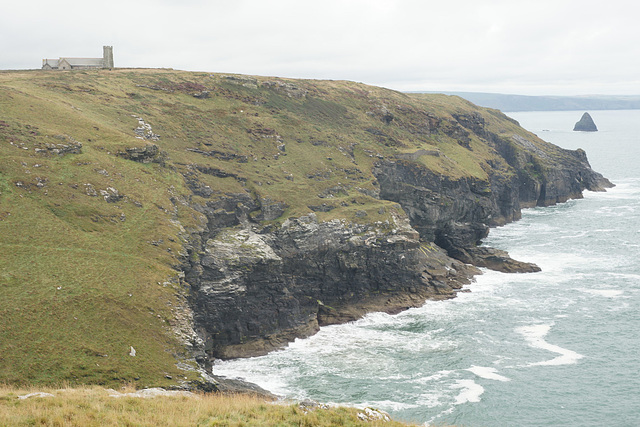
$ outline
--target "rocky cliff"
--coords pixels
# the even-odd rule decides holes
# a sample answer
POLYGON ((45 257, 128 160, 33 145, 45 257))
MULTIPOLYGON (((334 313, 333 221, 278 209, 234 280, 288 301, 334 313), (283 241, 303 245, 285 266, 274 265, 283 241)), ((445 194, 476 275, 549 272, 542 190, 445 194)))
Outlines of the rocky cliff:
POLYGON ((522 207, 546 206, 581 197, 583 189, 600 191, 612 184, 590 168, 584 150, 568 151, 544 142, 495 109, 483 109, 456 97, 401 93, 351 82, 313 81, 158 70, 116 70, 49 74, 21 72, 0 74, 0 100, 6 113, 0 120, 0 148, 4 161, 0 166, 0 230, 3 234, 0 283, 12 290, 0 305, 7 327, 0 331, 0 352, 12 368, 0 373, 10 383, 20 376, 36 381, 52 381, 44 372, 60 372, 57 380, 96 382, 132 381, 148 385, 193 381, 198 367, 210 369, 212 359, 260 355, 317 331, 319 326, 353 320, 372 310, 394 312, 423 304, 426 299, 450 298, 483 267, 509 272, 536 272, 537 267, 480 244, 491 227, 519 219, 522 207), (34 316, 52 340, 33 343, 26 335, 34 316), (41 345, 56 350, 38 366, 25 362, 30 354, 42 353, 41 345), (15 310, 14 306, 50 308, 15 310))
MULTIPOLYGON (((320 222, 315 213, 287 219, 276 227, 247 219, 262 207, 239 196, 226 201, 235 211, 205 209, 210 224, 219 224, 220 215, 227 219, 226 227, 204 242, 202 256, 188 266, 187 280, 192 286, 192 303, 199 332, 205 340, 206 355, 211 358, 233 358, 259 355, 282 346, 295 338, 314 334, 321 325, 354 320, 369 311, 395 312, 422 304, 425 299, 449 298, 478 272, 474 265, 506 272, 539 272, 534 264, 513 260, 503 251, 479 246, 491 227, 519 219, 523 207, 548 206, 581 196, 583 190, 599 191, 611 185, 608 181, 592 171, 582 150, 570 151, 546 144, 542 148, 521 135, 501 137, 488 131, 480 114, 456 117, 462 143, 473 134, 495 153, 496 158, 485 179, 469 176, 455 177, 432 170, 419 160, 424 156, 440 156, 439 152, 416 151, 377 158, 369 172, 376 178, 372 198, 395 202, 389 209, 393 215, 385 221, 358 224, 343 218, 320 222)), ((220 229, 213 225, 204 234, 220 229)))

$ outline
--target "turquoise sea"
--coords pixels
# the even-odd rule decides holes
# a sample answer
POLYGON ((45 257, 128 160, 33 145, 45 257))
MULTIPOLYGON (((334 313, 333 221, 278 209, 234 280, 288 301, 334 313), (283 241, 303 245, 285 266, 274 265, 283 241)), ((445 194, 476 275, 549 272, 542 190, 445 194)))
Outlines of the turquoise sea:
POLYGON ((544 139, 565 148, 585 148, 592 167, 617 185, 604 193, 585 192, 585 198, 552 207, 525 210, 521 221, 492 230, 485 244, 509 251, 515 259, 537 263, 544 271, 533 274, 509 274, 487 271, 454 300, 426 302, 424 306, 395 315, 375 313, 350 324, 325 327, 315 336, 292 343, 288 348, 263 357, 215 363, 216 374, 247 379, 283 396, 357 406, 371 406, 387 411, 395 418, 426 425, 497 426, 640 426, 640 110, 628 111, 589 111, 600 131, 587 134, 571 130, 584 111, 510 113, 520 124, 544 139))

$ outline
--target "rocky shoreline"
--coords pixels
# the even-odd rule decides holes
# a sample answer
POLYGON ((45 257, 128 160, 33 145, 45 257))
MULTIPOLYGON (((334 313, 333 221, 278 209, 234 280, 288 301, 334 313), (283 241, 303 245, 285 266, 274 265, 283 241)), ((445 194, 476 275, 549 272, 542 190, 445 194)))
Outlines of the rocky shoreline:
POLYGON ((194 207, 207 216, 207 223, 190 234, 189 260, 183 267, 191 292, 190 304, 194 314, 195 330, 201 340, 194 348, 197 362, 211 373, 212 360, 263 355, 297 338, 311 336, 320 326, 353 321, 372 311, 394 313, 422 305, 426 300, 451 298, 484 267, 505 272, 519 273, 540 271, 536 265, 511 259, 506 252, 479 245, 491 227, 520 219, 521 208, 551 205, 582 197, 582 190, 601 191, 613 184, 591 169, 582 150, 570 151, 554 147, 552 153, 542 152, 523 137, 514 137, 508 145, 500 137, 484 134, 515 172, 508 174, 498 170, 485 182, 468 178, 453 179, 434 173, 418 162, 398 158, 379 160, 373 171, 377 181, 376 197, 397 203, 392 222, 357 223, 344 220, 319 221, 314 213, 285 220, 278 228, 263 221, 281 216, 282 206, 264 204, 243 194, 194 207), (549 165, 532 174, 526 170, 543 159, 549 165))

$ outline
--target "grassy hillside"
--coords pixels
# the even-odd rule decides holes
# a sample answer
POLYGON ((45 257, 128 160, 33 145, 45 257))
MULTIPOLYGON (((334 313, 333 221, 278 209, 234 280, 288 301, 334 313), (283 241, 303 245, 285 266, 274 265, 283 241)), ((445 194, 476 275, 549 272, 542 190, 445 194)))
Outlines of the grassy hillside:
MULTIPOLYGON (((498 112, 473 106, 460 98, 441 95, 409 95, 346 81, 308 81, 161 70, 118 70, 58 72, 0 72, 0 361, 0 380, 13 384, 56 384, 62 381, 111 385, 127 382, 140 386, 168 386, 199 378, 186 347, 191 338, 185 288, 179 267, 186 255, 184 248, 189 232, 202 227, 207 219, 194 208, 230 193, 244 193, 264 206, 259 215, 278 202, 285 212, 262 223, 275 223, 316 210, 320 219, 344 218, 349 221, 384 221, 400 211, 396 204, 371 197, 377 186, 371 170, 377 159, 406 155, 444 176, 486 179, 490 169, 509 169, 485 142, 459 124, 456 115, 481 116, 490 132, 506 137, 525 132, 498 112)), ((548 148, 547 144, 527 133, 527 139, 548 148)))

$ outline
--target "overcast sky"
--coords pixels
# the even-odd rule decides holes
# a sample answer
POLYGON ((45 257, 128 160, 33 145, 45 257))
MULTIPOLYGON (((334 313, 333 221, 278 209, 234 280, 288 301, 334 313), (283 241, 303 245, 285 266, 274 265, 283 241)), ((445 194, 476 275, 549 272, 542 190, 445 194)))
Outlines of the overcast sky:
POLYGON ((345 0, 103 0, 5 0, 0 11, 0 69, 32 69, 41 67, 42 58, 75 57, 101 57, 103 45, 113 45, 115 67, 164 67, 186 70, 321 79, 346 79, 402 90, 499 92, 532 95, 618 94, 640 96, 640 3, 629 0, 345 0))

